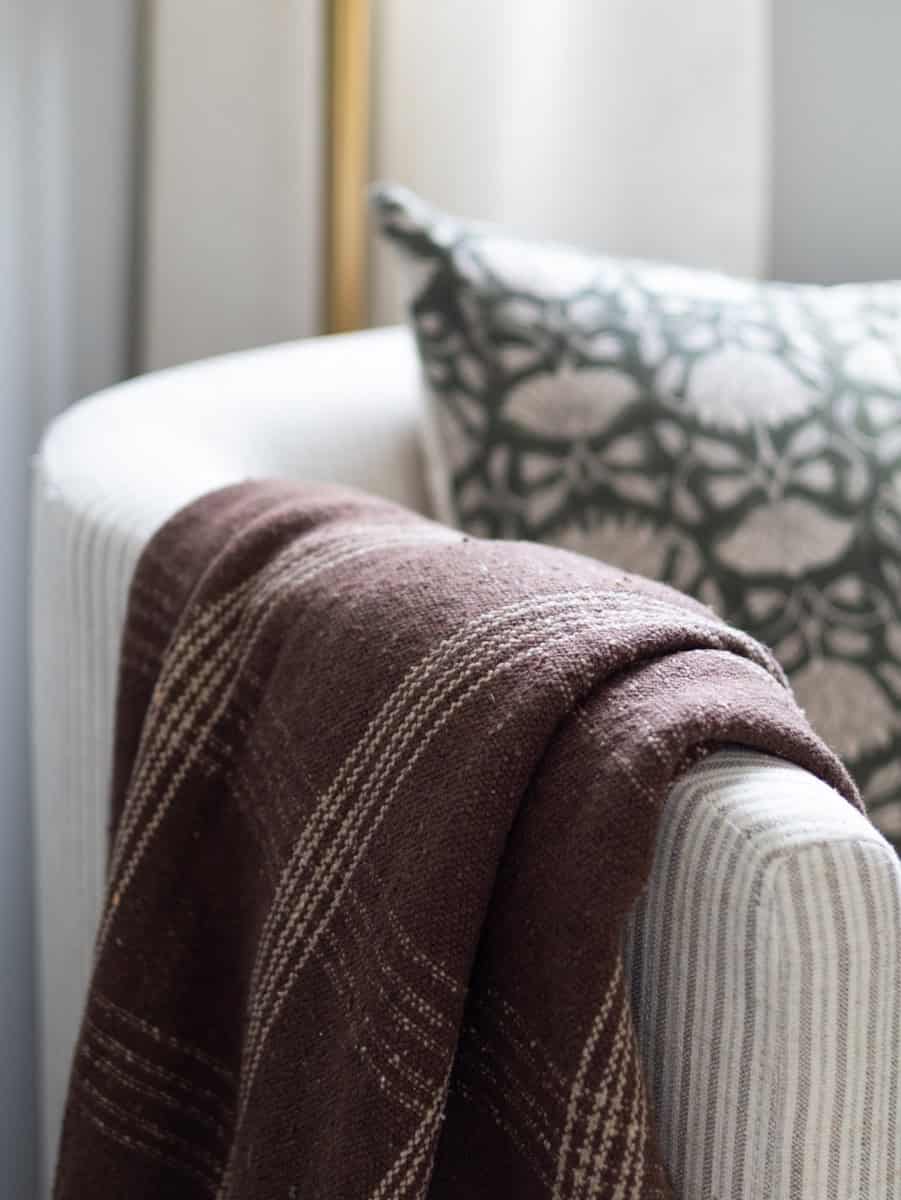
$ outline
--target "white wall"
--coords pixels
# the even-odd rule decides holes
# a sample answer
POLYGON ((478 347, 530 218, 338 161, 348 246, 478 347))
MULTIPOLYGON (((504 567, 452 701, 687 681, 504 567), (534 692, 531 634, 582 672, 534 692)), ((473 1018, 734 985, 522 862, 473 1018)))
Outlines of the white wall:
POLYGON ((782 278, 828 282, 901 276, 901 97, 901 4, 896 0, 789 0, 774 4, 774 158, 772 274, 782 278))
POLYGON ((260 5, 241 0, 156 0, 150 8, 149 87, 140 366, 146 371, 217 353, 308 335, 318 330, 320 302, 321 162, 324 15, 321 0, 286 0, 260 5))
POLYGON ((18 158, 9 160, 26 192, 26 209, 19 237, 29 263, 22 290, 30 309, 32 400, 39 426, 74 400, 118 380, 129 372, 133 288, 134 166, 139 148, 135 139, 135 69, 139 0, 7 0, 20 14, 21 41, 16 59, 24 75, 23 114, 27 139, 18 158))
MULTIPOLYGON (((500 221, 522 230, 610 250, 720 266, 744 273, 821 282, 901 276, 901 69, 901 4, 894 0, 688 0, 433 0, 375 0, 374 177, 403 181, 454 212, 500 221)), ((378 322, 399 316, 397 277, 386 251, 375 248, 372 314, 378 322)))
MULTIPOLYGON (((610 252, 664 257, 756 275, 767 266, 769 241, 770 48, 769 0, 698 0, 676 5, 667 0, 475 0, 375 0, 373 175, 405 183, 455 212, 497 221, 538 235, 569 240, 610 252)), ((398 314, 395 279, 381 250, 377 252, 374 287, 375 320, 390 320, 398 314)))

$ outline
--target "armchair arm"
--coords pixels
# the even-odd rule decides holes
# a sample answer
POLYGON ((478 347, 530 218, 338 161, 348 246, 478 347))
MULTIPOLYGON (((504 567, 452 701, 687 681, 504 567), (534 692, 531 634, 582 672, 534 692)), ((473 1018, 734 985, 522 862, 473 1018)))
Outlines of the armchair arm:
POLYGON ((714 755, 676 784, 665 811, 649 887, 633 916, 625 946, 641 1053, 653 1097, 662 1152, 680 1196, 708 1200, 818 1200, 829 1195, 851 1200, 901 1197, 901 1127, 897 1123, 901 1065, 901 861, 868 821, 823 783, 797 767, 756 753, 732 749, 714 755))

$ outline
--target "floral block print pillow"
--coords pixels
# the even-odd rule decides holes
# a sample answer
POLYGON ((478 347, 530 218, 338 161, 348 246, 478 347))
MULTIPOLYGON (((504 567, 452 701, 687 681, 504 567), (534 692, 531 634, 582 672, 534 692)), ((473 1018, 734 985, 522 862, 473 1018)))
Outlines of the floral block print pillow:
POLYGON ((442 517, 478 535, 535 539, 578 550, 692 593, 775 649, 816 728, 846 759, 867 796, 872 818, 901 845, 901 283, 823 287, 763 284, 675 266, 606 257, 515 239, 491 227, 462 223, 431 209, 404 189, 378 187, 372 203, 382 233, 399 248, 410 269, 410 312, 431 404, 427 447, 436 504, 442 517))

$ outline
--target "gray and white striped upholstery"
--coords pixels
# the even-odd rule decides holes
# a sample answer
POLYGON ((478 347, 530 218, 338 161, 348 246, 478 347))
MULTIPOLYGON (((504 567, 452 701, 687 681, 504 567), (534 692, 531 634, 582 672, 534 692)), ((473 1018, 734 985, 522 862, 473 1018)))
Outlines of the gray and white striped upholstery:
POLYGON ((657 1110, 662 1149, 680 1195, 693 1200, 752 1200, 787 1197, 793 1200, 866 1200, 901 1195, 901 1121, 898 1116, 901 1059, 901 865, 893 850, 857 811, 831 802, 826 786, 794 766, 746 750, 719 752, 678 784, 668 802, 650 887, 634 915, 625 947, 641 1048, 657 1110))
MULTIPOLYGON (((719 754, 687 775, 669 801, 649 891, 635 918, 627 947, 643 1057, 653 1089, 665 1154, 683 1200, 901 1200, 896 1117, 901 890, 898 861, 882 838, 825 785, 784 764, 738 751, 719 754)), ((50 429, 35 465, 33 674, 44 1174, 49 1179, 72 1048, 81 1013, 104 874, 107 785, 117 653, 129 579, 142 545, 164 519, 206 490, 256 474, 336 480, 424 509, 425 490, 418 446, 422 409, 415 356, 406 331, 386 330, 250 352, 145 377, 76 406, 50 429)))

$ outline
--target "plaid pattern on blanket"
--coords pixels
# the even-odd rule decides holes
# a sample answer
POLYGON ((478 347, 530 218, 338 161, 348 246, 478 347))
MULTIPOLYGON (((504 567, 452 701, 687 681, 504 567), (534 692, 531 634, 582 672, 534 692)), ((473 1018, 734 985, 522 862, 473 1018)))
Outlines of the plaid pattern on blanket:
POLYGON ((843 768, 811 731, 769 653, 700 606, 664 587, 561 551, 467 538, 380 500, 337 488, 253 482, 214 493, 172 518, 146 549, 135 575, 122 651, 108 898, 98 936, 96 966, 73 1071, 56 1186, 56 1197, 414 1200, 419 1197, 651 1198, 669 1196, 639 1062, 621 959, 622 923, 648 877, 660 809, 678 772, 717 745, 737 743, 778 754, 813 770, 858 804, 843 768))

